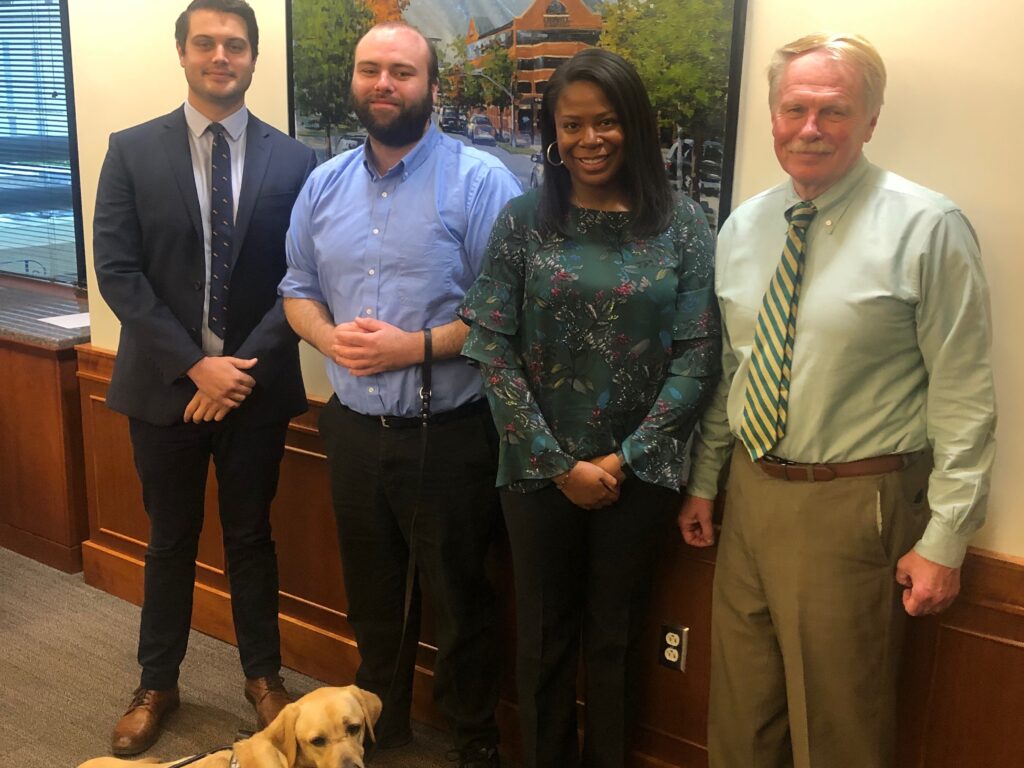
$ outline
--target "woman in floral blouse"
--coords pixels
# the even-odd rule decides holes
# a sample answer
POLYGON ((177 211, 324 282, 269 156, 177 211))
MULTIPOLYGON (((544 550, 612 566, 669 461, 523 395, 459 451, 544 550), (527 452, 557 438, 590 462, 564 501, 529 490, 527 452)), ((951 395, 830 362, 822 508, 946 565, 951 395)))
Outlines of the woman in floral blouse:
POLYGON ((607 51, 588 48, 561 66, 548 83, 540 125, 547 162, 542 187, 510 202, 494 225, 484 270, 467 295, 459 314, 472 326, 462 353, 478 361, 501 442, 498 478, 513 557, 518 615, 517 684, 526 768, 623 767, 628 750, 630 728, 637 710, 638 639, 645 625, 647 600, 659 543, 670 538, 687 467, 687 441, 713 389, 719 368, 720 335, 713 289, 713 242, 701 209, 687 198, 674 204, 657 140, 655 119, 644 86, 630 63, 607 51), (585 739, 581 758, 577 742, 576 673, 581 641, 586 671, 585 739))

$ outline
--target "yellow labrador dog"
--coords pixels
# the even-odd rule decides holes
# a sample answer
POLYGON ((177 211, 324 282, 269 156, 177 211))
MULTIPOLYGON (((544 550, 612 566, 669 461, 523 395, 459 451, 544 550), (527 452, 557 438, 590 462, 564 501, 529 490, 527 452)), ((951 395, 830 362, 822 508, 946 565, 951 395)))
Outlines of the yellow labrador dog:
MULTIPOLYGON (((286 707, 270 725, 250 738, 235 743, 232 749, 213 753, 188 763, 188 768, 363 768, 364 734, 373 739, 373 725, 381 714, 382 702, 375 694, 351 685, 346 687, 326 687, 312 691, 286 707)), ((111 757, 101 757, 87 761, 78 768, 121 768, 143 764, 151 768, 169 768, 184 763, 187 759, 171 762, 129 761, 111 757)))

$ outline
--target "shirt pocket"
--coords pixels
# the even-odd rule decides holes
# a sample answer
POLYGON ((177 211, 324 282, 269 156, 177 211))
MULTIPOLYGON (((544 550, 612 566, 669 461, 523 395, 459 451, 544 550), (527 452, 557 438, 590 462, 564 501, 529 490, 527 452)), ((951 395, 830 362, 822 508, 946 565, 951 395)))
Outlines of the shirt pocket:
POLYGON ((465 292, 461 290, 456 292, 453 281, 453 272, 460 254, 457 244, 433 244, 420 247, 412 246, 409 251, 413 256, 404 260, 400 266, 397 277, 398 294, 404 309, 426 314, 427 318, 450 306, 452 317, 448 319, 455 319, 455 311, 465 292))

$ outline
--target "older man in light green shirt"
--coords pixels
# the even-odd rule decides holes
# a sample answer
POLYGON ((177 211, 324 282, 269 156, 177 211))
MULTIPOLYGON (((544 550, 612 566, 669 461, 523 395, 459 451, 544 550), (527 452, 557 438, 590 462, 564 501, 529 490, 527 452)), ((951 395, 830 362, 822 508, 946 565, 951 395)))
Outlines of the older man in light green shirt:
POLYGON ((687 543, 702 547, 714 542, 711 514, 723 467, 731 461, 714 594, 709 754, 712 768, 778 767, 877 768, 893 765, 895 683, 904 614, 938 613, 951 603, 959 590, 959 571, 969 539, 982 523, 994 450, 995 407, 990 361, 990 315, 977 238, 965 216, 949 199, 870 164, 861 154, 877 123, 885 80, 884 65, 871 45, 860 37, 819 35, 803 38, 777 51, 770 73, 772 122, 776 153, 790 180, 743 203, 728 220, 719 237, 715 282, 724 326, 723 379, 705 419, 679 526, 687 543), (802 277, 798 281, 791 359, 783 363, 783 414, 768 455, 755 461, 738 438, 747 413, 757 319, 787 234, 786 211, 801 201, 812 201, 816 210, 804 236, 802 277))

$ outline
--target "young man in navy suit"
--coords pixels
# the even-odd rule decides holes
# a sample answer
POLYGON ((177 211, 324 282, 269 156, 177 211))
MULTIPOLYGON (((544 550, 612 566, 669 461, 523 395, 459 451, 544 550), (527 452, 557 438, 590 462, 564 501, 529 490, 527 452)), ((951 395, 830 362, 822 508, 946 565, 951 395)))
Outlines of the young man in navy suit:
POLYGON ((106 403, 127 416, 150 527, 138 653, 142 679, 129 708, 113 730, 112 747, 115 754, 136 754, 149 748, 158 737, 165 714, 179 705, 178 672, 188 641, 198 540, 203 521, 205 486, 211 456, 215 464, 234 623, 245 677, 245 694, 256 710, 258 728, 265 727, 290 700, 279 675, 278 572, 269 519, 289 419, 307 409, 295 336, 287 324, 276 289, 285 271, 284 240, 293 201, 316 162, 314 152, 250 115, 243 102, 259 55, 256 16, 245 0, 194 0, 178 19, 175 32, 179 57, 188 85, 187 101, 172 113, 112 135, 99 183, 94 224, 94 255, 99 290, 121 322, 121 337, 106 403))

